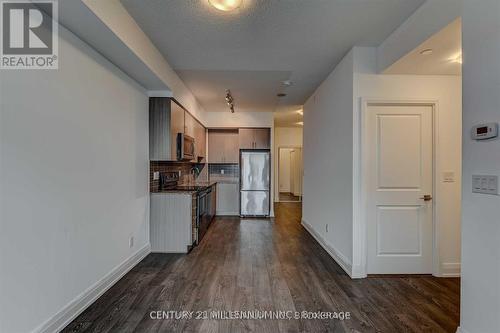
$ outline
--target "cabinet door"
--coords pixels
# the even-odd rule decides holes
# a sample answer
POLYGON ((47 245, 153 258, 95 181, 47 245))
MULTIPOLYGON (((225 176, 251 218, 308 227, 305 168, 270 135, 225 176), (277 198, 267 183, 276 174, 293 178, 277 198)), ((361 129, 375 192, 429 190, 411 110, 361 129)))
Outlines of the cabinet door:
POLYGON ((213 217, 216 215, 217 199, 217 187, 216 185, 212 185, 212 191, 210 195, 211 197, 210 216, 213 217))
POLYGON ((239 184, 235 183, 217 183, 216 215, 231 215, 235 216, 239 215, 239 184))
POLYGON ((195 125, 195 136, 196 154, 198 159, 202 159, 206 158, 206 131, 205 127, 198 122, 196 122, 195 125))
POLYGON ((210 163, 223 163, 224 149, 224 140, 222 133, 217 131, 209 131, 208 138, 209 142, 208 161, 210 163))
POLYGON ((171 160, 177 160, 177 133, 184 133, 184 126, 185 122, 184 117, 185 111, 178 105, 172 101, 171 106, 171 128, 170 126, 171 132, 171 160))
POLYGON ((193 116, 190 113, 186 112, 185 113, 185 125, 184 133, 189 136, 194 138, 195 136, 195 130, 197 122, 193 116))
POLYGON ((266 128, 262 129, 254 129, 254 149, 270 149, 270 130, 266 128))
POLYGON ((235 131, 234 133, 227 133, 227 134, 224 140, 224 162, 227 163, 239 163, 239 148, 240 150, 239 144, 238 135, 235 131))
POLYGON ((254 135, 254 129, 242 128, 240 128, 239 131, 238 135, 239 139, 239 148, 242 149, 254 149, 254 142, 255 144, 254 135))
POLYGON ((150 160, 163 161, 172 159, 171 148, 171 102, 169 98, 159 98, 155 97, 149 99, 149 138, 150 160))

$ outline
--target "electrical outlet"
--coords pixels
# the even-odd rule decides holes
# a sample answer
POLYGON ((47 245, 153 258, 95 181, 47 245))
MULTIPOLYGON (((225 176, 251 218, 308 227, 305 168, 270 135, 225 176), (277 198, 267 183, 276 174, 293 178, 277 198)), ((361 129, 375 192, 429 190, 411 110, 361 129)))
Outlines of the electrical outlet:
POLYGON ((130 236, 129 241, 129 246, 131 249, 134 245, 134 237, 132 236, 130 236))
POLYGON ((220 171, 223 176, 225 172, 225 171, 226 170, 222 169, 220 171))
POLYGON ((326 223, 325 227, 327 234, 329 230, 329 225, 327 224, 326 223))
POLYGON ((160 173, 158 172, 154 172, 153 175, 153 180, 159 180, 160 176, 160 173))

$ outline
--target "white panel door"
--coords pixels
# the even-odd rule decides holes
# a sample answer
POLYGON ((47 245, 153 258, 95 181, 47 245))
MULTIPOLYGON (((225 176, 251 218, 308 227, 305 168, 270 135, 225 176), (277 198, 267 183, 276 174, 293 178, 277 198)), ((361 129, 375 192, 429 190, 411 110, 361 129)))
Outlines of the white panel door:
POLYGON ((366 203, 367 241, 367 274, 432 274, 433 232, 432 209, 432 200, 423 200, 424 196, 428 195, 432 197, 433 183, 433 107, 424 105, 370 105, 367 111, 365 132, 366 140, 365 170, 367 191, 366 203))

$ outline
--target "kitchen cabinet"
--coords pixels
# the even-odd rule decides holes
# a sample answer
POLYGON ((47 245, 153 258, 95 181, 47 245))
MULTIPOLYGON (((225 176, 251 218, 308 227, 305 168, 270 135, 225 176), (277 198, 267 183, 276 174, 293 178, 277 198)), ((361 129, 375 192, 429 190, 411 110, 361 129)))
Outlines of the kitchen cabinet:
POLYGON ((169 98, 157 97, 149 98, 149 136, 150 160, 161 161, 168 161, 177 160, 176 144, 177 140, 177 133, 184 131, 184 110, 169 98))
POLYGON ((206 129, 202 124, 197 121, 196 121, 194 126, 195 126, 194 130, 195 146, 195 153, 197 158, 197 162, 203 162, 206 157, 206 129))
POLYGON ((197 122, 195 118, 189 113, 187 112, 185 112, 184 129, 184 134, 194 138, 196 133, 196 126, 197 122))
POLYGON ((255 149, 270 149, 270 129, 266 128, 261 128, 263 129, 254 129, 254 131, 255 149))
POLYGON ((216 194, 217 198, 216 201, 216 215, 229 216, 239 216, 239 183, 217 183, 217 189, 216 194))
POLYGON ((210 130, 208 135, 209 145, 209 152, 208 150, 209 160, 208 158, 209 163, 239 163, 239 153, 238 134, 237 130, 210 130))
POLYGON ((170 129, 171 131, 171 149, 172 153, 171 156, 171 160, 177 160, 177 133, 184 133, 185 123, 185 110, 179 105, 172 100, 171 107, 171 125, 170 129))
POLYGON ((212 191, 210 194, 210 215, 212 218, 216 216, 217 198, 217 184, 213 184, 215 185, 212 185, 212 191))
POLYGON ((149 155, 151 160, 171 160, 172 155, 171 146, 170 128, 171 126, 171 103, 169 98, 150 98, 149 103, 149 150, 150 148, 149 155))
POLYGON ((266 128, 240 128, 238 137, 239 145, 239 149, 270 149, 270 129, 266 128))
POLYGON ((193 215, 193 201, 191 193, 152 193, 150 197, 150 233, 151 251, 159 253, 187 253, 194 243, 192 223, 193 215))
POLYGON ((149 101, 149 109, 150 156, 150 160, 161 161, 177 161, 177 133, 183 133, 195 139, 195 162, 199 162, 206 157, 206 128, 187 111, 171 98, 157 97, 152 97, 149 101))

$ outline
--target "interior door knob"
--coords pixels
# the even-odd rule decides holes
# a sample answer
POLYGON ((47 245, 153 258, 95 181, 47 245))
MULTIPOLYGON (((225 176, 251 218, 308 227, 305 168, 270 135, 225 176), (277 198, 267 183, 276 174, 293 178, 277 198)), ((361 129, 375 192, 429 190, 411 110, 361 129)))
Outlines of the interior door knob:
POLYGON ((425 201, 430 201, 432 200, 432 196, 430 195, 425 195, 422 197, 419 198, 425 201))

